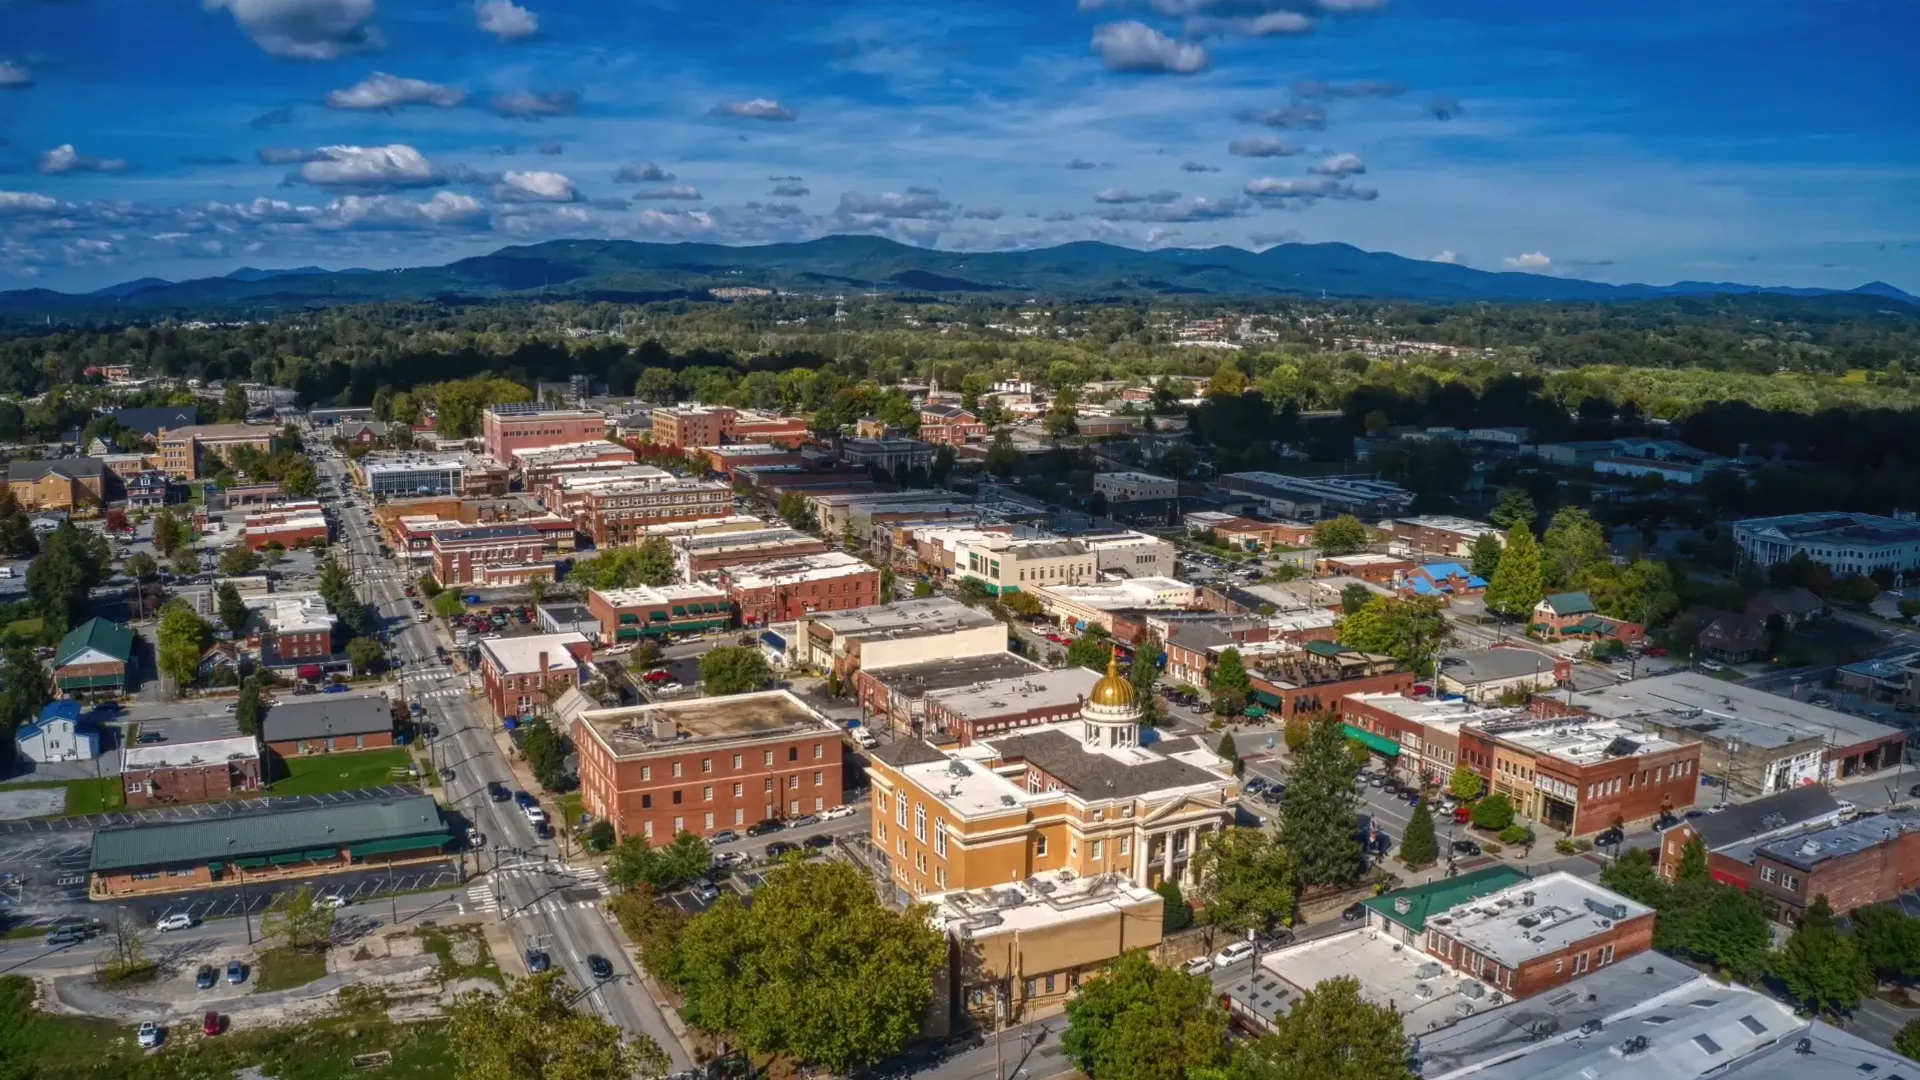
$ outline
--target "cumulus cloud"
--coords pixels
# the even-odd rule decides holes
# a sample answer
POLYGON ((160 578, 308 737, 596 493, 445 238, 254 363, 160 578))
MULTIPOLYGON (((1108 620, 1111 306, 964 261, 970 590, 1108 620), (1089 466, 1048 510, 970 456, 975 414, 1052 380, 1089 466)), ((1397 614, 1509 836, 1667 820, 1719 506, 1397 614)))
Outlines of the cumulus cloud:
POLYGON ((36 166, 38 172, 48 175, 61 175, 79 172, 102 173, 116 173, 125 171, 127 164, 123 159, 105 159, 95 158, 78 153, 73 144, 68 143, 44 152, 39 156, 36 166))
POLYGON ((910 188, 904 193, 886 192, 875 195, 853 192, 842 193, 836 210, 837 214, 849 217, 868 216, 891 219, 931 218, 948 214, 952 209, 952 204, 940 198, 937 193, 923 188, 910 188))
POLYGON ((1254 208, 1249 200, 1236 197, 1217 199, 1201 196, 1163 201, 1151 201, 1146 205, 1115 208, 1102 212, 1101 216, 1112 221, 1135 221, 1173 223, 1226 219, 1245 215, 1254 208))
POLYGON ((22 66, 8 61, 0 61, 0 89, 24 89, 33 85, 33 79, 29 70, 22 66))
POLYGON ((789 122, 797 119, 797 114, 774 99, 756 98, 748 100, 718 103, 709 110, 709 115, 714 116, 780 122, 789 122))
POLYGON ((1305 129, 1318 130, 1326 128, 1327 114, 1324 109, 1316 105, 1295 102, 1277 109, 1261 110, 1243 110, 1235 114, 1235 118, 1242 121, 1283 129, 1305 129))
POLYGON ((1097 163, 1082 159, 1076 158, 1069 161, 1065 167, 1070 170, 1081 171, 1093 170, 1099 167, 1097 163))
POLYGON ((1537 251, 1504 258, 1501 263, 1505 269, 1535 273, 1543 273, 1553 269, 1553 259, 1543 252, 1537 251))
POLYGON ((263 130, 272 126, 283 125, 292 123, 294 116, 292 109, 283 107, 262 114, 254 118, 249 122, 249 126, 256 130, 263 130))
POLYGON ((696 188, 686 185, 675 185, 667 187, 644 190, 634 193, 632 197, 637 200, 680 200, 695 201, 700 200, 704 197, 696 188))
POLYGON ((1309 167, 1308 171, 1320 175, 1342 178, 1366 173, 1366 165, 1360 157, 1351 153, 1336 153, 1309 167))
POLYGON ((441 190, 423 203, 390 195, 367 196, 349 195, 331 201, 313 221, 317 227, 340 229, 396 230, 438 228, 482 228, 490 224, 490 213, 481 201, 471 196, 441 190))
POLYGON ((507 171, 493 190, 494 199, 501 202, 577 202, 580 196, 572 180, 561 173, 546 171, 507 171))
POLYGON ((1460 115, 1463 110, 1461 103, 1454 97, 1447 95, 1439 95, 1432 99, 1426 106, 1428 113, 1436 119, 1443 121, 1452 119, 1460 115))
POLYGON ((521 90, 495 95, 491 102, 491 111, 503 117, 518 119, 536 119, 549 116, 570 116, 579 112, 581 101, 578 91, 567 89, 540 92, 521 90))
POLYGON ((1453 249, 1444 249, 1429 260, 1439 263, 1458 265, 1463 265, 1463 259, 1453 249))
POLYGON ((1295 230, 1284 230, 1277 232, 1254 232, 1249 234, 1248 239, 1259 251, 1276 245, 1299 242, 1303 239, 1302 234, 1295 230))
POLYGON ((42 194, 22 192, 0 191, 0 216, 20 216, 53 212, 61 207, 61 202, 42 194))
POLYGON ((1094 197, 1096 202, 1113 205, 1120 205, 1142 203, 1169 204, 1181 198, 1178 192, 1164 190, 1147 193, 1134 193, 1125 189, 1109 188, 1097 192, 1094 197))
POLYGON ((1255 158, 1289 157, 1298 155, 1304 152, 1303 148, 1289 143, 1279 138, 1261 136, 1237 139, 1228 144, 1228 152, 1235 156, 1255 158))
POLYGON ((962 217, 975 220, 999 220, 1003 215, 1003 209, 996 207, 970 207, 962 212, 962 217))
POLYGON ((539 25, 538 18, 533 12, 508 0, 476 0, 474 7, 477 25, 481 31, 494 35, 502 41, 510 42, 522 40, 538 33, 539 25))
POLYGON ((613 181, 621 183, 657 183, 674 181, 676 177, 651 161, 637 161, 623 166, 614 174, 613 181))
POLYGON ((1367 80, 1348 83, 1336 83, 1305 80, 1294 83, 1291 89, 1294 96, 1301 100, 1318 101, 1375 97, 1394 97, 1407 93, 1407 85, 1396 82, 1367 80))
POLYGON ((320 187, 356 188, 405 188, 431 186, 444 180, 442 172, 414 147, 402 143, 380 147, 364 147, 345 145, 324 147, 302 154, 300 167, 295 174, 300 181, 320 187))
POLYGON ((274 55, 313 60, 331 60, 353 52, 381 47, 384 43, 377 29, 370 25, 376 10, 375 0, 203 0, 208 10, 227 9, 241 29, 263 50, 274 55))
POLYGON ((1217 166, 1191 161, 1184 161, 1180 167, 1182 171, 1190 173, 1211 173, 1220 171, 1217 166))
POLYGON ((1210 65, 1210 58, 1205 49, 1197 44, 1179 42, 1165 34, 1139 21, 1129 20, 1095 28, 1091 45, 1108 69, 1119 72, 1160 73, 1189 75, 1205 71, 1210 65))
POLYGON ((791 198, 807 196, 811 191, 802 184, 795 182, 787 182, 776 185, 769 193, 774 196, 791 198))
POLYGON ((1285 179, 1265 177, 1248 182, 1244 188, 1245 193, 1258 199, 1282 203, 1294 201, 1309 203, 1322 199, 1372 201, 1378 197, 1378 192, 1372 188, 1356 186, 1346 182, 1329 178, 1301 179, 1285 179))
POLYGON ((1195 16, 1187 19, 1183 26, 1183 32, 1190 37, 1228 36, 1265 37, 1309 33, 1314 27, 1313 19, 1295 11, 1276 11, 1252 17, 1195 16))
POLYGON ((376 72, 353 86, 330 92, 324 100, 327 107, 344 110, 392 111, 410 105, 426 105, 439 108, 454 108, 466 101, 466 92, 458 88, 417 79, 399 77, 383 72, 376 72))

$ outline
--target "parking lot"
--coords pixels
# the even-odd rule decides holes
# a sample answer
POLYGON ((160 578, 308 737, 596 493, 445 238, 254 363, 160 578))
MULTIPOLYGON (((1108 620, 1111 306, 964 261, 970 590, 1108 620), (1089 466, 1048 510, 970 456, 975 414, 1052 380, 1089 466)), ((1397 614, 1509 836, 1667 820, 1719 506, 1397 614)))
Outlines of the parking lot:
POLYGON ((172 914, 187 913, 197 921, 262 913, 280 895, 310 886, 317 893, 343 896, 351 905, 385 897, 389 892, 402 893, 455 888, 461 881, 460 866, 454 859, 435 863, 395 868, 391 875, 384 869, 357 869, 339 874, 218 889, 212 889, 141 900, 128 900, 123 905, 151 922, 172 914))
POLYGON ((411 784, 394 784, 360 790, 316 795, 280 796, 156 807, 55 818, 46 818, 0 822, 0 836, 28 835, 54 832, 89 831, 112 826, 235 816, 351 802, 396 798, 421 794, 421 788, 411 784))

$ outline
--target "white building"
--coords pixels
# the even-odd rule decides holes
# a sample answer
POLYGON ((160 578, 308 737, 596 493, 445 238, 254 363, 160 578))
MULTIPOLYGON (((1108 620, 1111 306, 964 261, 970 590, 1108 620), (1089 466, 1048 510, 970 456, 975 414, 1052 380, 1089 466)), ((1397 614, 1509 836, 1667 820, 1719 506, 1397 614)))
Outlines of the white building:
POLYGON ((1664 482, 1688 486, 1698 485, 1708 473, 1708 468, 1676 461, 1667 461, 1651 458, 1605 456, 1594 461, 1592 467, 1595 474, 1630 478, 1653 477, 1664 482))
POLYGON ((48 703, 43 709, 39 719, 18 729, 15 736, 18 755, 21 760, 41 764, 91 760, 99 755, 98 735, 83 723, 79 703, 71 698, 48 703))
POLYGON ((1129 531, 1124 533, 1083 535, 1075 538, 1094 553, 1097 572, 1104 574, 1117 571, 1132 578, 1169 577, 1175 573, 1177 550, 1172 543, 1145 533, 1129 531))
POLYGON ((1742 520, 1733 525, 1733 539, 1743 558, 1762 568, 1803 555, 1838 575, 1855 574, 1870 575, 1882 569, 1901 575, 1920 569, 1920 523, 1911 516, 1889 517, 1853 512, 1819 512, 1742 520))
POLYGON ((1096 473, 1093 479, 1093 491, 1104 496, 1109 503, 1174 498, 1178 493, 1178 483, 1174 480, 1146 473, 1128 472, 1096 473))

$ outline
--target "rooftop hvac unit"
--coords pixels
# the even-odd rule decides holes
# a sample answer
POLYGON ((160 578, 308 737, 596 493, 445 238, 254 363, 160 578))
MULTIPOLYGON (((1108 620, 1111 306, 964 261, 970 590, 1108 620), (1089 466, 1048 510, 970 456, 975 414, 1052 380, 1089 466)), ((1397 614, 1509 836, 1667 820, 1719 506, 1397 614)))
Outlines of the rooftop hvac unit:
POLYGON ((1433 997, 1434 992, 1430 985, 1422 983, 1416 986, 1413 992, 1415 997, 1422 1000, 1427 1000, 1433 997))
POLYGON ((1532 890, 1528 890, 1522 893, 1522 900, 1523 906, 1530 907, 1534 906, 1535 902, 1535 894, 1532 890))
POLYGON ((1486 992, 1486 987, 1476 980, 1468 979, 1462 981, 1459 988, 1461 995, 1470 999, 1480 999, 1486 992))
POLYGON ((1443 965, 1437 962, 1427 962, 1422 964, 1416 969, 1415 978, 1421 980, 1431 979, 1439 976, 1444 973, 1445 969, 1443 965))

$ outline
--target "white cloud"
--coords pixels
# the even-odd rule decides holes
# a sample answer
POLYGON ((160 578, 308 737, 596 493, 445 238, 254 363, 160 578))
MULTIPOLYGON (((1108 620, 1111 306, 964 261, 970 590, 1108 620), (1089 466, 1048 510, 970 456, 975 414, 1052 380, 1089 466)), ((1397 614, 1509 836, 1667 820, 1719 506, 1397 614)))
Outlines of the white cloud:
POLYGON ((1430 261, 1455 265, 1463 265, 1463 260, 1453 249, 1445 249, 1431 257, 1430 261))
POLYGON ((1259 136, 1233 140, 1228 146, 1229 153, 1236 156, 1260 158, 1296 156, 1304 152, 1303 148, 1274 137, 1259 136))
POLYGON ((1361 187, 1329 178, 1301 179, 1285 179, 1265 177, 1248 182, 1244 187, 1245 193, 1259 199, 1283 202, 1289 200, 1311 202, 1323 199, 1373 201, 1379 194, 1374 188, 1361 187))
POLYGON ((459 88, 416 79, 399 77, 383 72, 377 72, 347 89, 331 91, 324 100, 328 107, 345 110, 392 110, 409 105, 428 105, 440 108, 457 107, 465 101, 467 94, 459 88))
POLYGON ((788 122, 796 119, 798 115, 794 111, 780 104, 777 100, 765 98, 755 98, 749 100, 718 103, 709 110, 709 115, 715 116, 781 122, 788 122))
POLYGON ((61 205, 58 201, 45 195, 24 192, 0 191, 0 216, 39 214, 53 211, 61 205))
POLYGON ((639 161, 622 166, 615 174, 613 178, 616 183, 657 183, 674 181, 676 177, 651 161, 639 161))
POLYGON ((1336 153, 1309 167, 1308 171, 1320 175, 1342 178, 1365 173, 1366 166, 1363 160, 1353 153, 1336 153))
POLYGON ((842 193, 835 213, 845 216, 868 216, 891 219, 928 218, 944 215, 952 209, 952 204, 939 198, 937 193, 923 189, 909 189, 907 193, 885 192, 874 196, 855 192, 842 193))
POLYGON ((1094 197, 1096 202, 1107 204, 1125 204, 1148 203, 1163 205, 1176 202, 1180 197, 1178 192, 1163 190, 1143 194, 1131 192, 1125 189, 1109 188, 1097 192, 1094 197))
POLYGON ((494 189, 493 195, 496 200, 504 202, 574 202, 580 197, 573 181, 565 175, 548 171, 509 171, 502 176, 501 181, 494 189))
POLYGON ((694 187, 687 185, 675 185, 669 187, 649 189, 636 192, 630 197, 637 200, 676 200, 697 201, 703 198, 702 194, 694 187))
POLYGON ((382 147, 336 146, 323 147, 311 152, 296 173, 306 183, 322 187, 402 188, 428 186, 442 181, 442 173, 414 147, 403 144, 394 144, 382 147))
MULTIPOLYGON (((1253 210, 1253 205, 1248 199, 1233 197, 1215 200, 1201 195, 1183 199, 1163 200, 1156 198, 1149 198, 1150 205, 1113 209, 1101 212, 1100 216, 1110 221, 1187 222, 1214 220, 1243 216, 1253 210)), ((1065 220, 1051 216, 1044 220, 1065 220)))
POLYGON ((123 159, 98 159, 77 153, 73 144, 68 143, 44 152, 38 158, 36 168, 41 174, 58 175, 78 172, 115 173, 124 171, 128 165, 123 159))
POLYGON ((29 87, 33 84, 32 76, 29 70, 12 62, 0 61, 0 89, 23 89, 29 87))
POLYGON ((387 229, 450 228, 484 227, 490 223, 490 215, 484 204, 472 196, 442 190, 423 203, 391 195, 367 196, 349 195, 330 201, 313 223, 322 228, 378 230, 387 229))
POLYGON ((1247 18, 1204 16, 1191 17, 1183 25, 1183 32, 1190 37, 1227 36, 1262 37, 1309 33, 1315 25, 1311 18, 1294 11, 1278 11, 1247 18))
POLYGON ((548 116, 567 116, 577 114, 581 103, 579 92, 573 90, 563 89, 539 92, 521 90, 498 94, 491 100, 491 108, 499 116, 518 119, 535 119, 548 116))
POLYGON ((970 207, 963 211, 962 217, 975 220, 999 220, 1003 215, 1003 210, 998 207, 986 207, 970 207))
POLYGON ((1180 167, 1182 171, 1190 173, 1207 173, 1220 172, 1219 167, 1192 161, 1184 161, 1180 167))
POLYGON ((784 182, 777 185, 770 190, 770 195, 778 197, 791 198, 803 197, 810 194, 810 189, 803 184, 796 182, 784 182))
POLYGON ((1543 273, 1553 269, 1553 261, 1546 253, 1536 251, 1529 253, 1507 257, 1502 260, 1502 264, 1505 269, 1535 273, 1543 273))
POLYGON ((1296 102, 1276 109, 1260 110, 1244 110, 1235 114, 1237 119, 1266 126, 1287 129, 1305 129, 1320 130, 1326 127, 1328 117, 1325 109, 1318 106, 1296 102))
POLYGON ((270 54, 303 59, 331 60, 352 52, 380 47, 384 43, 377 29, 369 25, 376 12, 375 0, 203 0, 208 10, 228 9, 241 29, 261 48, 270 54))
POLYGON ((1206 50, 1197 44, 1182 43, 1141 22, 1130 20, 1101 26, 1095 29, 1091 46, 1110 70, 1123 72, 1193 74, 1206 70, 1211 62, 1206 50))
POLYGON ((517 41, 536 35, 539 29, 539 18, 531 11, 508 0, 476 0, 474 7, 478 28, 484 32, 494 35, 503 41, 517 41))

